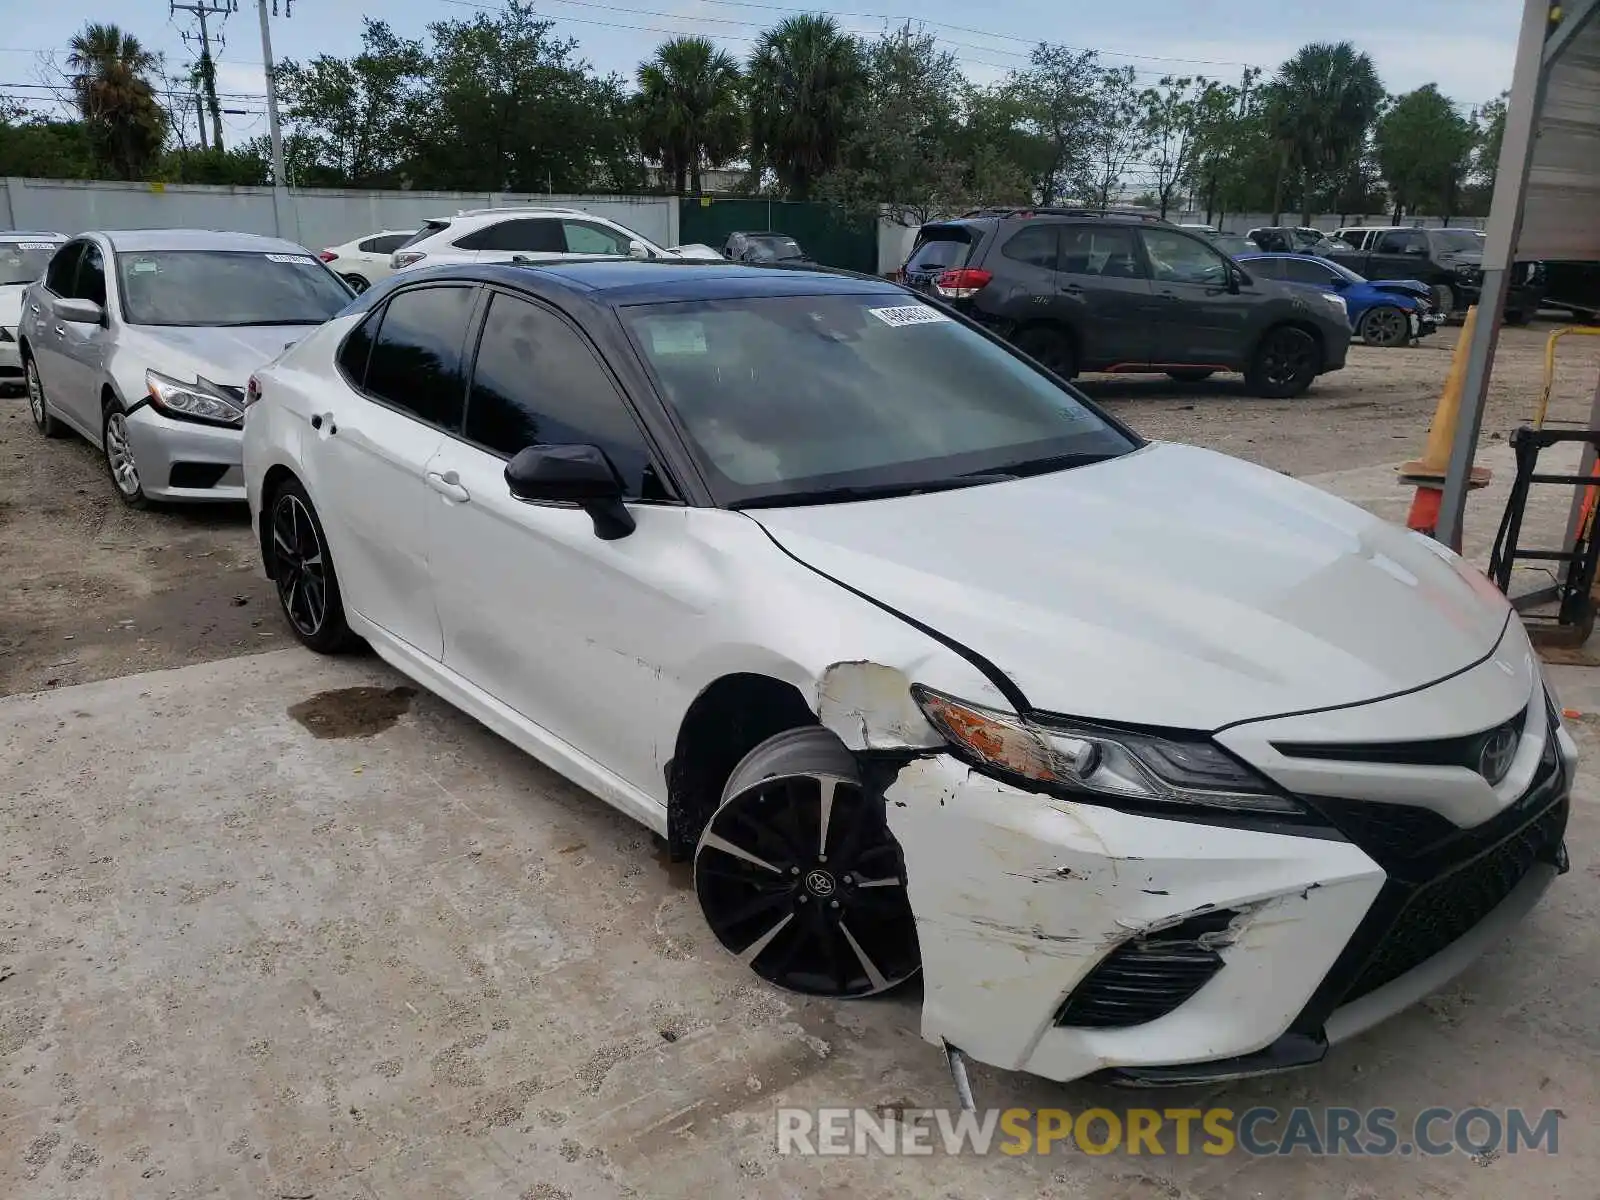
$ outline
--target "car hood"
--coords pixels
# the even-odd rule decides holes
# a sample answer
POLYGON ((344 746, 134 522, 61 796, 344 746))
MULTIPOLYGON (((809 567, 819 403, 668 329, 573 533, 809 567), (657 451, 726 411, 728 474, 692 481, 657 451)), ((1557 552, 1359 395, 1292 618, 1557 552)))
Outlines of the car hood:
POLYGON ((1367 280, 1364 285, 1367 289, 1379 292, 1409 294, 1424 298, 1431 297, 1432 289, 1426 284, 1416 279, 1402 279, 1400 280, 1367 280))
MULTIPOLYGON (((126 326, 118 359, 136 362, 141 371, 146 367, 186 382, 202 376, 213 383, 243 388, 252 372, 280 354, 290 344, 307 336, 318 326, 305 325, 229 327, 178 327, 126 326)), ((145 391, 141 380, 137 392, 145 391)))
POLYGON ((1116 460, 1031 478, 905 498, 749 512, 790 555, 988 659, 1012 679, 1034 709, 1111 721, 1210 731, 1243 720, 1355 703, 1414 689, 1453 674, 1491 652, 1505 629, 1510 606, 1473 570, 1421 538, 1330 495, 1274 472, 1196 448, 1158 443, 1116 460))
POLYGON ((725 257, 721 252, 705 244, 695 243, 693 244, 682 244, 669 248, 668 252, 675 257, 686 260, 705 261, 724 261, 725 257))
POLYGON ((14 329, 19 325, 24 294, 30 285, 25 283, 0 285, 0 327, 14 329))

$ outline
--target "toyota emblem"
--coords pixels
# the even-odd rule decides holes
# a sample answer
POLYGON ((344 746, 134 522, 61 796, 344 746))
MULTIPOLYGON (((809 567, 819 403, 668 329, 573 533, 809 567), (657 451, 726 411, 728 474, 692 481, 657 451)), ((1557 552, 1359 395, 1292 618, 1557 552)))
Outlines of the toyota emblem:
POLYGON ((1485 738, 1480 751, 1478 767, 1479 772, 1491 786, 1496 786, 1505 778, 1515 757, 1519 740, 1518 731, 1508 724, 1492 731, 1485 738))
POLYGON ((829 872, 818 869, 809 873, 806 878, 806 887, 814 895, 820 898, 830 897, 835 891, 835 881, 829 872))

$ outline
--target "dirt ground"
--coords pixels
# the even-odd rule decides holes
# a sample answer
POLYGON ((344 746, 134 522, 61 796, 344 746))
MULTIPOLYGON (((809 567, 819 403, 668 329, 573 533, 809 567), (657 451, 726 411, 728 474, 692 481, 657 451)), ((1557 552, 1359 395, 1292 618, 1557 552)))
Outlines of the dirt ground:
MULTIPOLYGON (((77 437, 48 442, 37 435, 21 394, 0 395, 0 557, 6 568, 6 603, 0 610, 0 694, 34 691, 275 648, 288 642, 269 584, 261 577, 243 506, 131 511, 116 499, 101 456, 77 437)), ((1416 347, 1388 350, 1352 346, 1347 368, 1320 379, 1306 396, 1288 402, 1250 398, 1240 378, 1225 375, 1198 385, 1180 385, 1161 377, 1088 376, 1083 389, 1148 437, 1203 444, 1298 476, 1399 461, 1419 453, 1460 329, 1448 328, 1416 347)), ((1501 437, 1531 412, 1539 392, 1544 344, 1552 324, 1504 331, 1484 424, 1484 439, 1501 437)), ((1552 418, 1586 416, 1600 359, 1600 338, 1572 338, 1562 347, 1552 418)))

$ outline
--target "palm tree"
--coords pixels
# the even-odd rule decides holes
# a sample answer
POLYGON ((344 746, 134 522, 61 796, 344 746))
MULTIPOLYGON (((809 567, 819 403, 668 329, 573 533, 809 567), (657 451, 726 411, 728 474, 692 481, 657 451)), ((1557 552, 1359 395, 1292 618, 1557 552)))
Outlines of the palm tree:
POLYGON ((806 199, 814 183, 836 165, 865 72, 858 41, 842 32, 832 17, 821 15, 792 16, 760 36, 748 67, 752 167, 772 167, 785 191, 794 199, 806 199))
POLYGON ((701 173, 704 166, 716 167, 738 156, 743 147, 744 119, 739 68, 735 60, 705 37, 676 37, 661 43, 652 59, 638 68, 641 147, 646 155, 660 158, 664 172, 671 175, 676 193, 685 194, 686 181, 697 195, 701 190, 701 173))
POLYGON ((1345 177, 1354 159, 1364 151, 1368 135, 1386 95, 1371 58, 1348 42, 1307 44, 1280 67, 1268 90, 1269 111, 1281 155, 1279 190, 1288 177, 1299 180, 1306 223, 1310 222, 1314 190, 1345 177))
POLYGON ((91 23, 70 40, 67 64, 71 72, 74 97, 86 123, 97 160, 123 179, 141 178, 159 155, 166 134, 166 120, 148 76, 159 67, 159 60, 134 38, 114 25, 91 23))

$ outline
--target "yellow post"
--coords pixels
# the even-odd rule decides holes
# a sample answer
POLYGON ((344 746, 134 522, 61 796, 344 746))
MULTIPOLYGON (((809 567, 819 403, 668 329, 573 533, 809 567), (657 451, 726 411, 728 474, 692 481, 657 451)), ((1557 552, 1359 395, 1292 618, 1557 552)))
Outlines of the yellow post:
POLYGON ((1462 392, 1464 386, 1468 353, 1478 309, 1475 305, 1468 309, 1454 352, 1452 363, 1434 414, 1423 457, 1403 464, 1399 473, 1405 478, 1443 479, 1447 472, 1450 454, 1458 419, 1462 392))

